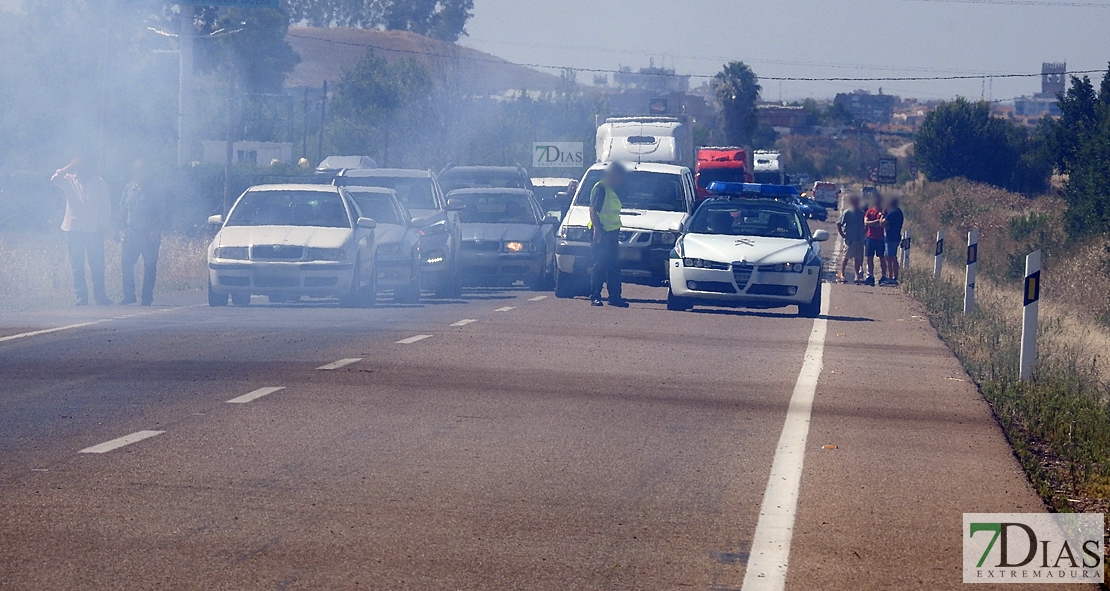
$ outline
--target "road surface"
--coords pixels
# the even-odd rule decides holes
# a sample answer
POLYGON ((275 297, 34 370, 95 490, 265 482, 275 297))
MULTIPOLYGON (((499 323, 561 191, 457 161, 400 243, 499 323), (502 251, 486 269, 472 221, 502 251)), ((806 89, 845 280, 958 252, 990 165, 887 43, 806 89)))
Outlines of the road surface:
POLYGON ((468 290, 462 299, 354 311, 323 304, 207 308, 200 293, 168 294, 153 309, 111 307, 0 314, 0 590, 262 589, 749 589, 824 589, 955 588, 960 586, 960 513, 1041 509, 984 404, 914 306, 894 289, 832 286, 822 319, 795 318, 792 310, 667 312, 664 289, 630 286, 631 309, 623 310, 521 290, 468 290), (767 502, 766 490, 787 491, 767 502))

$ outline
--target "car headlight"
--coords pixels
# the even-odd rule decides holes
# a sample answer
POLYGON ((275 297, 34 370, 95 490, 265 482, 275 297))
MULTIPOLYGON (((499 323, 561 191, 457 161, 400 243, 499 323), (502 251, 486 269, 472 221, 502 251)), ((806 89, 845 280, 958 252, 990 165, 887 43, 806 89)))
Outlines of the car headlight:
POLYGON ((688 267, 719 270, 728 270, 730 265, 726 263, 722 263, 718 262, 695 258, 683 258, 683 266, 688 267))
POLYGON ((672 232, 666 232, 656 231, 652 233, 652 240, 654 243, 661 244, 665 246, 670 246, 675 244, 678 237, 676 233, 672 232))
POLYGON ((802 263, 781 263, 777 264, 759 266, 759 271, 765 272, 784 273, 802 273, 804 266, 802 263))
POLYGON ((503 251, 510 253, 514 253, 531 252, 535 251, 535 244, 531 242, 511 241, 506 241, 503 245, 503 251))
POLYGON ((340 248, 309 248, 307 252, 308 258, 309 260, 332 261, 343 261, 347 259, 347 254, 345 250, 340 248))
POLYGON ((215 249, 214 254, 215 258, 235 260, 249 260, 249 247, 219 247, 215 249))
POLYGON ((590 241, 590 229, 582 226, 562 226, 559 233, 560 237, 569 241, 580 242, 586 242, 590 241))

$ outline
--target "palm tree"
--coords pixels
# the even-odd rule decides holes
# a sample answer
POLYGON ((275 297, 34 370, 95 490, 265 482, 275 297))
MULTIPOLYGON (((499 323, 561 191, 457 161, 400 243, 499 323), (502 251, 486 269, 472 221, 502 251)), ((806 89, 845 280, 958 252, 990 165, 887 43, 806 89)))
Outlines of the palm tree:
POLYGON ((757 127, 756 106, 762 89, 758 82, 758 78, 749 66, 740 61, 734 61, 727 64, 711 81, 711 85, 722 108, 721 119, 722 127, 728 142, 734 145, 750 145, 757 127))

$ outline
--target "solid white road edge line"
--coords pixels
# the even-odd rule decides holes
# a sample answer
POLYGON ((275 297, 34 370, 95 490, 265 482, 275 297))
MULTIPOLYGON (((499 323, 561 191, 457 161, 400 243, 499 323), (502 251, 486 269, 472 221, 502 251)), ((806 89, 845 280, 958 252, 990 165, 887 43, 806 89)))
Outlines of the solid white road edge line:
POLYGON ((181 307, 167 308, 109 318, 100 319, 58 327, 51 328, 0 337, 0 343, 20 339, 76 329, 117 320, 133 318, 198 306, 183 306, 181 307))
POLYGON ((143 430, 93 446, 81 450, 77 453, 105 453, 130 444, 150 438, 165 432, 158 430, 143 430))
POLYGON ((262 397, 284 389, 286 387, 263 387, 255 390, 251 392, 226 401, 226 403, 231 403, 236 404, 247 403, 262 397))
POLYGON ((506 306, 495 310, 495 312, 506 312, 516 308, 513 306, 506 306))
POLYGON ((477 322, 477 319, 463 319, 450 325, 450 326, 455 327, 459 327, 467 325, 472 323, 477 322))
POLYGON ((410 337, 397 341, 396 340, 396 344, 411 344, 431 337, 433 335, 417 335, 410 337))
POLYGON ((784 589, 788 565, 811 415, 816 388, 822 368, 831 288, 825 282, 822 295, 821 317, 814 320, 803 362, 788 408, 784 426, 777 445, 754 536, 741 591, 780 591, 784 589))
POLYGON ((331 370, 338 369, 351 364, 361 361, 364 358, 346 358, 315 368, 318 370, 331 370))
POLYGON ((540 295, 532 298, 529 298, 528 301, 533 301, 531 302, 540 301, 545 299, 549 296, 544 295, 540 295))

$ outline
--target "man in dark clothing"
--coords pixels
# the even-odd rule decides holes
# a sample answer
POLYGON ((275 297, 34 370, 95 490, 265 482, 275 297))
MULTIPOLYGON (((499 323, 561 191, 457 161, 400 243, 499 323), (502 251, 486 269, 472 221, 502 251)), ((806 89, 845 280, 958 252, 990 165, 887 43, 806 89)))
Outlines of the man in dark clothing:
POLYGON ((603 286, 607 285, 610 305, 618 307, 628 307, 628 303, 622 297, 621 271, 619 257, 619 235, 621 226, 620 211, 622 207, 620 197, 624 190, 626 173, 624 167, 618 163, 613 163, 608 166, 602 179, 591 188, 590 199, 590 226, 593 231, 594 268, 592 274, 591 302, 593 306, 603 306, 601 295, 603 286))
POLYGON ((904 220, 903 213, 899 206, 897 197, 891 199, 882 219, 885 236, 884 265, 886 280, 879 283, 883 285, 898 286, 900 272, 897 254, 900 244, 904 220))
POLYGON ((124 233, 121 264, 124 299, 120 304, 132 304, 136 302, 135 265, 141 256, 143 260, 143 280, 141 302, 144 307, 152 304, 159 252, 161 232, 166 218, 167 204, 163 193, 151 184, 149 172, 144 160, 136 160, 132 166, 132 180, 125 188, 119 204, 120 221, 124 233))

